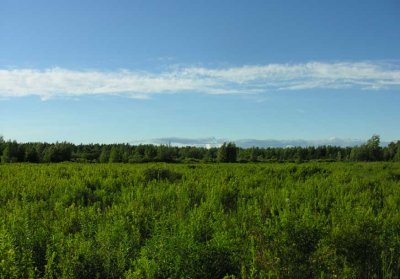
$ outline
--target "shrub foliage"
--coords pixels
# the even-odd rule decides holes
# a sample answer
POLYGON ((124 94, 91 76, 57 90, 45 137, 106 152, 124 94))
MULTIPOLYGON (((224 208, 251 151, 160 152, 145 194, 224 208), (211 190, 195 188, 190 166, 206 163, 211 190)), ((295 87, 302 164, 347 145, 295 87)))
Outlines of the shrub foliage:
POLYGON ((176 164, 90 164, 64 163, 44 165, 45 164, 0 164, 0 278, 400 278, 400 164, 392 163, 221 164, 198 164, 194 165, 176 164))

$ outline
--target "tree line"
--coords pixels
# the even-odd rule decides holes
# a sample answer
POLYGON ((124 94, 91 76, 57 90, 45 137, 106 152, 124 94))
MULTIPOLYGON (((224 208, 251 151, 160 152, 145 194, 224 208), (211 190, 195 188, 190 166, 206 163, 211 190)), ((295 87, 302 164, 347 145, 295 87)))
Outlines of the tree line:
POLYGON ((0 154, 2 163, 26 162, 37 163, 52 163, 68 161, 77 162, 104 163, 141 163, 146 162, 191 163, 203 162, 207 163, 220 162, 296 162, 321 161, 400 161, 400 141, 392 142, 384 147, 380 146, 380 139, 379 135, 374 135, 364 144, 353 147, 343 147, 326 145, 320 146, 278 148, 274 147, 262 148, 258 147, 244 148, 237 147, 233 142, 225 143, 219 147, 208 148, 191 146, 181 147, 166 145, 160 145, 144 144, 140 145, 120 144, 81 144, 77 145, 65 142, 49 143, 19 143, 15 141, 6 141, 0 136, 0 154))

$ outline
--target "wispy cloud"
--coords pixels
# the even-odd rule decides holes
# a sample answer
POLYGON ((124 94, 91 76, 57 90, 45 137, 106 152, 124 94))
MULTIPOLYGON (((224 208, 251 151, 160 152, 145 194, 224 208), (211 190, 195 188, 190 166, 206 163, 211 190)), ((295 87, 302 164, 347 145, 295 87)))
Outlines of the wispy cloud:
POLYGON ((32 69, 0 69, 0 98, 36 95, 44 99, 60 96, 104 95, 123 95, 135 98, 147 98, 153 94, 190 92, 210 94, 257 94, 268 91, 287 90, 326 89, 333 89, 354 88, 368 90, 395 88, 400 88, 400 64, 393 62, 389 63, 375 62, 341 62, 333 63, 312 62, 301 64, 284 64, 248 65, 240 67, 220 68, 192 67, 176 67, 160 73, 142 72, 126 70, 110 71, 82 70, 82 71, 54 68, 44 70, 32 69))
MULTIPOLYGON (((316 140, 305 140, 299 139, 287 140, 265 139, 239 139, 235 140, 229 139, 211 137, 207 138, 191 138, 169 137, 167 138, 159 138, 134 141, 130 143, 135 145, 142 144, 146 144, 165 145, 182 146, 213 147, 219 147, 225 142, 235 142, 237 146, 245 148, 254 147, 294 147, 300 146, 303 147, 328 145, 345 147, 363 144, 367 141, 359 139, 351 139, 335 138, 316 140)), ((381 142, 381 145, 386 146, 388 142, 381 142)))

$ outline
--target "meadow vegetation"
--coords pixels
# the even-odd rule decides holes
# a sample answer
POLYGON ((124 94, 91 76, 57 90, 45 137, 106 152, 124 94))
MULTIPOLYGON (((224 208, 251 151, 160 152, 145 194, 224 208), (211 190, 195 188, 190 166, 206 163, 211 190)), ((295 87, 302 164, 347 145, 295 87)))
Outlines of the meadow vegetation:
POLYGON ((295 163, 199 164, 86 164, 70 163, 48 164, 0 164, 0 278, 398 278, 400 274, 400 164, 391 162, 349 163, 295 163))

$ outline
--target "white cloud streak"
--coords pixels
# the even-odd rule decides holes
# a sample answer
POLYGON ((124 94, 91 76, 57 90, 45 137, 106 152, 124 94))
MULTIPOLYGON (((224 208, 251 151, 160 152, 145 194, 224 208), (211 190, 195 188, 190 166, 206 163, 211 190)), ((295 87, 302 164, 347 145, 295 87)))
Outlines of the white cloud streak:
MULTIPOLYGON (((280 148, 289 147, 297 147, 320 146, 325 145, 346 147, 364 144, 367 140, 335 138, 316 140, 305 140, 299 139, 287 140, 265 139, 239 139, 235 140, 229 139, 211 137, 207 138, 190 138, 170 137, 168 138, 159 138, 143 140, 139 140, 131 142, 132 145, 147 144, 163 145, 182 146, 213 147, 219 147, 225 142, 235 142, 237 146, 245 148, 254 147, 282 147, 280 148)), ((381 146, 387 146, 389 142, 381 142, 381 146)))
POLYGON ((80 71, 57 68, 43 70, 33 69, 0 69, 0 98, 17 97, 36 95, 44 99, 62 96, 103 95, 123 95, 135 98, 147 98, 154 94, 192 92, 210 94, 257 94, 268 91, 287 90, 334 89, 353 88, 367 90, 387 89, 400 88, 400 66, 396 63, 364 62, 341 62, 333 63, 311 62, 302 64, 284 64, 250 65, 240 67, 222 68, 188 67, 175 68, 161 73, 138 72, 126 70, 112 71, 80 71))

